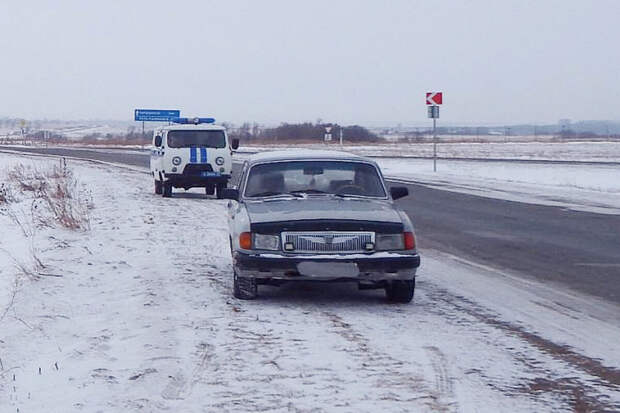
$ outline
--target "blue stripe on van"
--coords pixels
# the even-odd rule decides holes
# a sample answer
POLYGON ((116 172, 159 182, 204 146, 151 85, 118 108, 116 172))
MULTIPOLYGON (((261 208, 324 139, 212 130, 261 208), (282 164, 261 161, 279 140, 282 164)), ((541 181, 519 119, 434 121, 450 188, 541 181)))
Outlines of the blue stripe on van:
POLYGON ((200 153, 201 163, 207 163, 207 152, 206 148, 200 148, 200 153))
POLYGON ((197 161, 197 148, 193 147, 191 147, 190 150, 190 162, 192 163, 196 163, 197 161))

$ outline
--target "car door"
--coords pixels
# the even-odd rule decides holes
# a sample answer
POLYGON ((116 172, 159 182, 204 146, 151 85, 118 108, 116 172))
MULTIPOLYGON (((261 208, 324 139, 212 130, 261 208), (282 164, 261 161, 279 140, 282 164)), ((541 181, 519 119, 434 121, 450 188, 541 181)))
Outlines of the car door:
MULTIPOLYGON (((239 247, 239 233, 250 230, 250 221, 244 204, 241 200, 237 201, 228 201, 228 232, 230 236, 231 248, 235 249, 239 247)), ((244 161, 239 178, 234 187, 240 190, 241 186, 249 169, 249 161, 244 161)), ((239 195, 241 199, 241 194, 239 194, 239 195)))
POLYGON ((159 175, 163 167, 162 163, 163 149, 163 135, 162 131, 155 130, 153 135, 152 146, 150 156, 150 165, 151 171, 156 180, 159 180, 159 175))

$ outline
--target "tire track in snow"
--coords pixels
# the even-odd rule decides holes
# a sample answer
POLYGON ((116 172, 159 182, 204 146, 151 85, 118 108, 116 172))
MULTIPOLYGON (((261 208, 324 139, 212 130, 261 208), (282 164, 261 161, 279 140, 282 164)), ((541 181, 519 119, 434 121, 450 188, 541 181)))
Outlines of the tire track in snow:
MULTIPOLYGON (((584 373, 592 378, 587 381, 579 377, 563 378, 551 371, 542 369, 539 365, 544 364, 538 359, 534 359, 535 363, 520 354, 514 354, 515 359, 526 365, 533 370, 547 377, 527 380, 504 391, 516 390, 530 394, 550 393, 562 396, 568 394, 572 397, 569 401, 570 405, 578 411, 612 411, 620 409, 620 404, 612 401, 596 387, 601 386, 613 392, 620 392, 620 370, 612 367, 605 366, 598 360, 588 357, 577 352, 569 346, 555 343, 516 324, 504 320, 490 310, 465 297, 453 294, 442 288, 430 283, 426 285, 429 298, 454 309, 450 314, 457 319, 466 315, 473 317, 481 323, 497 329, 510 336, 516 337, 535 349, 561 362, 570 369, 584 373)), ((514 353, 515 349, 506 349, 514 353)))
POLYGON ((449 411, 448 407, 458 410, 458 407, 455 402, 447 403, 443 400, 454 400, 454 395, 453 380, 450 375, 448 365, 445 354, 440 349, 435 346, 424 346, 429 358, 433 369, 435 373, 435 391, 439 401, 444 401, 443 403, 437 403, 437 411, 449 411))
POLYGON ((354 357, 359 359, 360 370, 368 376, 375 376, 377 380, 376 387, 389 389, 383 397, 394 402, 408 402, 424 400, 426 405, 433 411, 445 412, 458 410, 458 405, 452 394, 452 387, 445 360, 445 356, 435 347, 428 347, 432 353, 431 362, 436 374, 436 382, 433 389, 425 381, 423 376, 414 375, 406 371, 410 364, 410 360, 400 360, 373 347, 365 336, 335 313, 324 310, 323 315, 329 320, 334 328, 335 333, 356 346, 355 351, 350 353, 354 357))

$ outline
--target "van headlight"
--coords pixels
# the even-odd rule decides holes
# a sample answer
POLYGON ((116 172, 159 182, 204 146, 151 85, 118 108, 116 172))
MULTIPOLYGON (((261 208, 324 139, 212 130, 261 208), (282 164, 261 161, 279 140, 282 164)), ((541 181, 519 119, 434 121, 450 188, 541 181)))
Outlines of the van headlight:
POLYGON ((275 235, 270 235, 260 234, 254 233, 253 245, 253 249, 262 250, 280 250, 280 240, 279 236, 275 235))
POLYGON ((219 166, 223 165, 225 161, 223 157, 218 157, 215 159, 215 163, 219 166))
POLYGON ((375 239, 376 244, 375 247, 377 251, 402 250, 404 249, 404 240, 403 233, 391 234, 381 234, 377 233, 375 239))
POLYGON ((177 165, 177 166, 181 164, 182 160, 181 158, 182 157, 176 156, 172 158, 172 161, 173 165, 177 165))

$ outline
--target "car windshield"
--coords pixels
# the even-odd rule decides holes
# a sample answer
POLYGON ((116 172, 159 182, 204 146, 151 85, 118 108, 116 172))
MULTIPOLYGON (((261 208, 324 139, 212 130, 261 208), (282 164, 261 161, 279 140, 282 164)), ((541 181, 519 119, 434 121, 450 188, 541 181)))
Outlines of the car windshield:
POLYGON ((226 142, 224 131, 220 130, 174 130, 168 132, 167 139, 169 147, 174 148, 200 147, 215 148, 225 148, 226 142))
POLYGON ((254 165, 250 170, 245 191, 245 197, 255 197, 272 196, 282 194, 296 194, 300 193, 315 194, 330 194, 344 196, 386 197, 386 193, 379 174, 377 168, 371 164, 360 162, 338 161, 289 161, 254 165))

